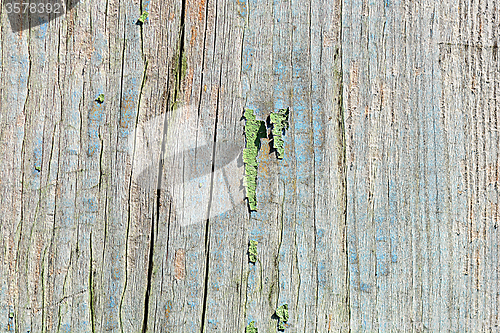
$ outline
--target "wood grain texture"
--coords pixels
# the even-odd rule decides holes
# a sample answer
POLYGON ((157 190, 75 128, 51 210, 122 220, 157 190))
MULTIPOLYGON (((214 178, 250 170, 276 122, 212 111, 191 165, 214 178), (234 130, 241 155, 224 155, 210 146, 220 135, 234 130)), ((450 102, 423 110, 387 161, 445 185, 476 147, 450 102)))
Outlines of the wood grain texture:
POLYGON ((409 1, 272 0, 134 0, 129 2, 80 0, 65 16, 13 33, 2 3, 0 52, 2 59, 0 112, 0 332, 243 332, 252 320, 260 332, 276 332, 278 319, 273 312, 287 303, 290 317, 284 332, 497 332, 499 323, 498 228, 499 115, 497 110, 499 6, 495 0, 409 1), (249 212, 243 178, 244 121, 241 117, 245 108, 253 109, 258 119, 267 121, 270 112, 290 107, 290 126, 284 137, 284 159, 278 159, 270 138, 261 140, 257 181, 257 211, 249 212), (249 261, 248 247, 250 240, 258 241, 256 264, 249 261), (150 14, 142 25, 135 23, 144 10, 150 14), (94 101, 101 92, 105 102, 94 101))
POLYGON ((343 35, 342 39, 344 84, 343 96, 346 119, 347 179, 347 211, 350 290, 351 329, 356 332, 391 331, 468 332, 498 332, 498 158, 498 113, 497 106, 498 66, 498 4, 494 1, 415 1, 345 1, 343 9, 343 35))
POLYGON ((251 320, 261 332, 276 332, 278 320, 273 313, 280 304, 289 304, 288 332, 348 331, 349 322, 345 221, 346 194, 341 86, 341 2, 336 0, 310 1, 231 0, 93 1, 79 1, 68 14, 14 33, 2 4, 1 52, 2 58, 0 132, 2 164, 0 171, 0 332, 242 332, 251 320), (284 135, 285 157, 279 161, 265 138, 258 158, 257 211, 250 214, 244 195, 242 152, 244 145, 242 113, 245 107, 254 109, 258 119, 265 120, 273 110, 290 107, 290 128, 284 135), (258 261, 254 264, 248 261, 248 240, 258 240, 258 261), (135 23, 144 10, 150 14, 142 26, 135 23), (103 93, 104 103, 95 101, 103 93))

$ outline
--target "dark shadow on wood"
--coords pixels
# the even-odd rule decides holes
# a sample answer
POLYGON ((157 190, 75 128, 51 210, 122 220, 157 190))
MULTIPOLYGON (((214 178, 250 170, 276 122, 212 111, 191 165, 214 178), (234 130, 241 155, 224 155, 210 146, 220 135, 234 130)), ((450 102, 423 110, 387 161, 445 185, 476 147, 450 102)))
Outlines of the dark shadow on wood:
POLYGON ((57 18, 62 16, 73 9, 80 1, 78 0, 5 0, 3 10, 7 13, 13 32, 18 32, 45 24, 57 18))

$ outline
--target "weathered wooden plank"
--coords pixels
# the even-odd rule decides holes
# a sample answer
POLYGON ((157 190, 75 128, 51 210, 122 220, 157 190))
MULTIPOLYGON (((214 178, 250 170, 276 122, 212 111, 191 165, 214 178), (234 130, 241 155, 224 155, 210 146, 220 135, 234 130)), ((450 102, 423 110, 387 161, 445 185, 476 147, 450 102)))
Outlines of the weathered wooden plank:
MULTIPOLYGON (((291 2, 291 22, 294 29, 292 35, 291 59, 292 67, 291 88, 292 94, 291 101, 292 107, 293 147, 295 158, 295 172, 296 182, 294 189, 295 205, 288 208, 286 214, 293 218, 293 223, 295 231, 295 253, 297 281, 293 283, 294 293, 290 306, 291 310, 290 322, 297 331, 311 331, 315 325, 316 313, 314 300, 317 287, 313 281, 317 280, 316 271, 311 265, 316 262, 317 249, 311 249, 310 244, 314 244, 316 235, 314 213, 314 166, 314 152, 311 146, 313 142, 312 111, 310 95, 312 91, 311 82, 311 59, 318 54, 312 54, 310 30, 311 20, 311 3, 307 1, 291 2)), ((289 239, 290 244, 293 244, 293 240, 289 239)))
MULTIPOLYGON (((156 271, 151 270, 151 249, 163 240, 158 238, 158 226, 154 227, 157 222, 158 201, 157 200, 158 178, 163 138, 163 130, 166 112, 169 111, 171 101, 169 97, 175 93, 175 78, 178 67, 179 27, 181 23, 181 4, 177 1, 169 1, 165 3, 151 2, 147 1, 142 4, 142 10, 150 13, 143 27, 141 41, 144 56, 148 62, 146 79, 143 83, 143 99, 141 99, 141 112, 139 116, 139 126, 135 129, 134 141, 129 141, 129 145, 135 146, 133 186, 138 188, 139 192, 137 196, 137 212, 141 211, 143 193, 149 193, 154 200, 150 210, 143 213, 143 218, 138 218, 137 223, 147 217, 150 227, 145 229, 139 223, 135 230, 138 237, 148 236, 147 241, 142 244, 139 238, 136 243, 139 247, 146 246, 148 249, 147 253, 142 252, 148 265, 140 268, 143 273, 142 279, 147 278, 147 294, 143 294, 140 298, 146 308, 141 309, 140 332, 146 329, 157 331, 155 327, 147 324, 148 318, 160 310, 150 306, 150 300, 157 298, 155 284, 151 285, 151 275, 155 277, 156 271)), ((130 306, 129 311, 137 311, 134 307, 130 306)), ((165 307, 160 311, 166 311, 165 307)))
MULTIPOLYGON (((19 327, 19 322, 14 314, 18 311, 18 305, 22 299, 22 304, 26 305, 26 295, 23 291, 19 292, 20 286, 27 284, 27 276, 19 274, 19 268, 26 264, 25 257, 21 257, 20 253, 26 254, 26 242, 21 245, 22 229, 22 220, 23 158, 23 148, 26 118, 24 113, 25 103, 28 95, 29 59, 27 34, 18 35, 6 30, 2 38, 2 51, 12 55, 4 60, 3 66, 10 69, 9 73, 2 70, 2 111, 1 115, 2 127, 2 180, 1 184, 2 188, 1 203, 2 215, 2 268, 0 273, 2 280, 2 331, 14 331, 15 327, 19 327)), ((7 17, 2 16, 2 25, 8 25, 7 17)))
POLYGON ((203 327, 208 330, 214 327, 233 327, 239 316, 231 313, 239 311, 241 284, 238 277, 231 276, 240 273, 241 258, 244 254, 241 229, 233 229, 233 225, 238 225, 232 205, 238 204, 239 215, 246 211, 241 189, 242 165, 236 160, 242 148, 241 124, 239 120, 242 107, 231 106, 237 103, 238 85, 235 85, 239 59, 232 56, 240 53, 237 33, 233 38, 234 24, 233 8, 231 3, 202 2, 198 4, 188 2, 186 7, 184 49, 182 57, 186 57, 187 69, 186 77, 182 80, 176 108, 169 122, 166 156, 175 156, 179 159, 166 164, 162 200, 162 207, 172 207, 171 212, 164 210, 160 211, 160 223, 165 219, 168 223, 160 234, 159 239, 169 239, 164 245, 165 259, 161 258, 162 284, 167 292, 159 297, 162 310, 155 321, 166 322, 166 330, 196 331, 203 327), (219 159, 227 159, 228 164, 220 164, 213 157, 214 152, 219 159), (199 86, 192 85, 193 76, 200 81, 199 86), (185 152, 196 147, 194 156, 185 152), (190 202, 190 206, 183 206, 185 198, 190 202), (239 260, 234 257, 233 251, 238 251, 239 260), (222 222, 218 216, 222 214, 226 217, 222 222), (223 151, 221 147, 227 147, 231 151, 223 151), (218 144, 214 147, 215 136, 218 144), (172 181, 174 175, 177 179, 172 181))
MULTIPOLYGON (((210 157, 197 160, 192 154, 185 153, 197 147, 197 142, 206 147, 209 139, 199 119, 198 107, 203 79, 197 87, 182 89, 186 84, 186 78, 202 77, 204 53, 203 39, 205 35, 203 28, 213 27, 213 18, 207 19, 205 6, 200 4, 201 17, 193 16, 195 3, 186 1, 179 8, 178 16, 181 23, 176 32, 178 40, 174 59, 176 70, 171 81, 172 87, 168 97, 167 116, 164 129, 165 136, 164 161, 160 188, 161 192, 158 224, 156 232, 150 307, 156 311, 149 314, 148 327, 154 327, 154 331, 194 331, 201 326, 201 319, 205 271, 204 267, 205 231, 205 222, 208 204, 204 198, 208 197, 209 186, 205 178, 201 188, 203 198, 194 197, 194 202, 199 203, 192 211, 200 213, 190 216, 190 210, 185 208, 183 200, 183 188, 184 166, 188 178, 197 171, 209 176, 211 169, 208 163, 213 150, 206 149, 210 157), (196 27, 200 37, 187 40, 190 26, 196 27), (189 54, 196 59, 192 64, 189 60, 189 54), (183 70, 183 64, 187 65, 187 69, 183 70), (185 93, 193 94, 187 97, 185 93), (191 164, 195 164, 194 171, 191 164)), ((193 181, 190 186, 186 186, 187 199, 193 203, 193 181)))
POLYGON ((243 275, 248 264, 247 243, 244 225, 247 218, 247 205, 244 199, 242 151, 244 144, 241 116, 244 104, 241 94, 241 58, 243 38, 243 18, 238 14, 242 4, 237 1, 217 2, 215 7, 214 38, 214 46, 213 60, 206 58, 206 72, 208 68, 214 75, 203 76, 208 85, 217 90, 214 106, 206 118, 214 120, 213 133, 208 132, 207 140, 213 139, 216 143, 212 158, 211 193, 209 203, 208 235, 205 287, 205 296, 201 330, 207 332, 244 330, 244 281, 243 275))
MULTIPOLYGON (((315 201, 305 199, 310 195, 314 196, 316 189, 310 193, 298 191, 297 177, 312 173, 311 157, 310 142, 301 142, 297 136, 301 131, 307 134, 312 143, 314 131, 319 136, 325 135, 321 129, 311 124, 313 117, 331 117, 326 110, 331 110, 336 120, 340 116, 339 109, 327 109, 331 104, 316 105, 316 110, 312 107, 310 99, 311 89, 310 63, 312 57, 318 58, 321 52, 309 58, 310 48, 310 37, 297 33, 298 37, 293 39, 295 28, 299 32, 312 24, 327 24, 322 20, 311 22, 310 12, 314 11, 305 3, 291 3, 275 1, 274 6, 273 52, 274 74, 274 109, 290 107, 292 124, 285 140, 285 158, 279 164, 278 194, 284 197, 271 200, 280 204, 277 216, 280 223, 281 234, 278 239, 278 273, 277 280, 279 287, 275 308, 282 304, 289 304, 291 316, 288 326, 291 331, 309 330, 320 323, 326 326, 329 319, 331 325, 340 327, 340 321, 332 315, 338 311, 322 304, 322 311, 329 313, 330 317, 317 318, 316 301, 316 288, 322 288, 317 285, 316 256, 331 252, 331 243, 318 251, 310 247, 316 241, 306 237, 315 237, 314 224, 326 223, 331 231, 340 225, 343 220, 343 212, 339 211, 338 219, 333 219, 332 225, 320 218, 314 220, 311 208, 307 209, 315 201), (297 217, 296 211, 303 214, 302 218, 297 217), (300 121, 302 116, 310 121, 300 121)), ((264 90, 261 94, 250 91, 247 104, 261 112, 267 110, 260 118, 264 120, 271 110, 265 105, 266 87, 268 81, 262 79, 266 72, 265 64, 252 58, 260 49, 268 47, 262 33, 256 35, 257 43, 250 38, 248 62, 252 65, 250 73, 264 72, 264 75, 253 74, 253 80, 249 80, 247 87, 258 87, 264 90)), ((263 17, 268 10, 264 3, 258 5, 255 17, 263 17)), ((335 277, 345 276, 341 269, 335 272, 335 277)), ((272 330, 276 329, 275 322, 269 327, 264 325, 264 330, 268 329, 272 330)), ((256 230, 263 230, 259 223, 254 222, 256 230)), ((265 142, 260 161, 264 161, 262 156, 266 151, 265 142)), ((321 189, 317 189, 318 196, 324 193, 321 189)), ((326 95, 324 99, 329 100, 333 95, 326 95)), ((321 4, 314 4, 314 9, 321 7, 321 4)), ((333 78, 325 74, 326 80, 333 78)), ((250 14, 255 6, 250 6, 250 14)), ((336 177, 335 184, 339 181, 336 177)), ((251 316, 248 321, 253 320, 251 316)))
MULTIPOLYGON (((269 154, 269 141, 262 140, 262 149, 258 159, 260 167, 257 194, 259 209, 251 214, 249 222, 246 204, 241 202, 227 213, 204 220, 192 220, 194 215, 175 208, 179 199, 168 185, 161 193, 159 243, 155 243, 155 252, 161 253, 154 262, 163 273, 152 285, 165 291, 154 301, 157 310, 155 322, 158 328, 164 323, 167 330, 192 331, 201 328, 206 331, 221 330, 242 330, 252 320, 260 330, 276 330, 277 320, 271 316, 279 304, 278 297, 287 293, 290 300, 280 299, 293 305, 292 300, 298 300, 297 287, 301 292, 310 293, 310 297, 293 316, 295 324, 289 326, 290 330, 298 330, 301 324, 316 325, 315 302, 315 278, 311 279, 312 289, 303 292, 295 282, 300 278, 295 262, 299 251, 305 256, 303 263, 306 274, 315 274, 317 262, 308 254, 311 244, 301 241, 300 248, 294 247, 296 191, 293 184, 296 176, 285 169, 282 176, 290 193, 291 206, 283 209, 282 182, 276 178, 278 166, 284 163, 276 160, 274 153, 269 154), (290 235, 283 245, 290 247, 289 256, 293 271, 287 272, 291 265, 276 266, 282 230, 290 235), (254 265, 248 263, 247 248, 249 239, 259 240, 259 261, 254 265), (233 226, 248 224, 248 236, 239 232, 233 226), (292 277, 288 281, 284 278, 277 280, 279 267, 283 267, 284 275, 292 277), (301 312, 315 318, 309 321, 298 320, 301 312), (281 219, 286 208, 289 226, 282 225, 281 219), (246 284, 246 296, 242 292, 246 284), (267 190, 275 188, 279 191, 267 190)), ((209 2, 205 8, 208 14, 205 42, 203 82, 199 104, 194 113, 190 110, 186 96, 197 98, 182 81, 181 89, 187 89, 170 119, 174 128, 180 124, 178 118, 182 111, 188 123, 194 120, 208 127, 208 140, 226 138, 239 142, 243 123, 239 121, 244 107, 255 109, 258 119, 265 119, 273 109, 273 85, 282 84, 288 92, 292 91, 292 83, 272 80, 273 66, 270 55, 279 53, 273 51, 270 36, 282 30, 276 28, 267 32, 268 27, 260 22, 272 11, 269 3, 262 1, 240 2, 236 4, 209 2), (243 40, 238 30, 246 20, 243 40), (241 79, 243 104, 237 88, 241 79), (242 49, 237 48, 239 39, 243 41, 242 49)), ((198 55, 187 44, 189 33, 198 30, 190 16, 192 10, 188 1, 186 8, 185 40, 188 74, 198 55)), ((221 191, 219 174, 214 172, 211 194, 204 194, 210 201, 211 210, 228 194, 221 191)), ((168 134, 167 148, 173 149, 174 155, 187 148, 185 139, 175 134, 168 134)), ((179 176, 174 165, 168 168, 166 164, 162 182, 168 183, 173 177, 186 177, 189 181, 189 172, 179 176)), ((334 224, 342 230, 343 212, 339 208, 334 224)), ((202 129, 197 123, 194 132, 183 130, 187 136, 193 136, 202 129)), ((295 163, 293 146, 287 146, 290 154, 290 164, 295 163)), ((342 232, 337 232, 338 242, 328 244, 333 248, 342 242, 342 232)), ((193 161, 202 169, 207 167, 201 156, 199 161, 193 161)), ((340 120, 340 109, 332 109, 335 119, 340 120)), ((311 18, 297 18, 305 27, 311 18)), ((180 156, 178 160, 189 170, 185 157, 180 156)), ((221 152, 216 145, 214 167, 221 152)), ((345 279, 345 271, 340 270, 338 281, 345 279)), ((327 306, 323 305, 326 313, 338 313, 327 306)), ((305 222, 308 228, 313 228, 313 218, 305 222)), ((331 133, 339 140, 338 126, 331 133)), ((291 50, 283 55, 283 59, 291 59, 291 50)), ((311 118, 311 111, 304 106, 305 115, 311 118)), ((289 21, 284 21, 291 33, 293 27, 289 21)), ((287 16, 291 16, 291 7, 283 3, 288 12, 287 16)), ((207 181, 200 179, 202 192, 207 181)), ((183 187, 189 193, 189 183, 183 187)), ((327 325, 326 316, 321 324, 327 325)), ((289 74, 293 66, 289 63, 289 74)), ((342 302, 345 307, 345 293, 342 302)), ((298 73, 298 79, 304 78, 298 73)), ((307 90, 310 83, 304 86, 307 90)), ((335 179, 336 184, 342 183, 335 179)), ((205 203, 202 197, 200 203, 205 203)))
POLYGON ((340 331, 344 332, 349 330, 347 255, 345 228, 345 170, 344 131, 342 106, 341 29, 342 1, 324 1, 312 4, 311 17, 311 102, 314 145, 314 170, 315 192, 314 200, 315 238, 317 253, 317 287, 316 332, 340 331))
POLYGON ((452 175, 455 181, 449 185, 451 194, 447 204, 453 209, 458 206, 459 217, 455 220, 450 229, 452 247, 460 254, 459 260, 455 259, 460 269, 452 271, 450 279, 460 286, 457 290, 452 290, 454 298, 464 301, 460 307, 449 310, 451 324, 458 329, 469 330, 478 328, 483 331, 494 330, 498 325, 498 265, 497 196, 498 148, 496 90, 498 71, 498 55, 496 29, 498 29, 497 4, 492 2, 481 4, 460 5, 455 15, 458 19, 449 21, 447 28, 455 33, 440 44, 439 52, 443 86, 441 123, 446 130, 444 137, 449 146, 448 150, 450 167, 454 166, 452 175), (459 88, 462 94, 454 94, 459 88))
POLYGON ((180 332, 243 331, 252 320, 260 331, 275 332, 277 326, 276 307, 288 303, 290 316, 285 331, 492 331, 498 327, 498 118, 496 97, 498 80, 498 5, 495 0, 435 2, 299 0, 165 1, 80 1, 68 14, 14 33, 3 10, 0 50, 2 55, 0 134, 2 156, 0 211, 0 331, 63 331, 180 332), (284 159, 277 159, 270 138, 261 140, 256 194, 258 211, 249 212, 244 192, 242 152, 244 145, 242 111, 251 107, 259 120, 266 120, 271 112, 289 107, 291 124, 284 137, 284 159), (257 263, 248 262, 248 241, 258 240, 257 263), (150 15, 141 26, 135 22, 144 10, 150 15), (103 104, 94 99, 103 92, 103 104))
POLYGON ((496 4, 492 1, 478 2, 407 3, 398 1, 359 2, 344 2, 343 15, 343 40, 344 106, 346 111, 347 187, 348 198, 347 209, 349 252, 351 327, 354 331, 426 330, 433 331, 495 331, 498 313, 496 298, 498 286, 496 212, 495 174, 498 167, 495 88, 498 63, 495 30, 497 26, 496 4))
MULTIPOLYGON (((278 252, 282 236, 283 200, 284 191, 277 174, 278 168, 281 163, 276 161, 275 153, 270 152, 270 141, 266 139, 261 139, 261 150, 257 157, 258 164, 256 197, 257 201, 257 211, 252 212, 249 217, 245 217, 247 228, 247 239, 245 239, 245 248, 250 240, 258 240, 258 259, 255 264, 249 263, 246 257, 244 262, 243 273, 247 275, 244 327, 253 321, 259 330, 273 332, 276 328, 276 319, 271 317, 278 306, 280 292, 280 279, 277 266, 281 259, 278 252)), ((253 110, 257 119, 265 121, 273 109, 274 89, 276 81, 273 77, 273 65, 274 46, 277 41, 273 37, 276 33, 272 24, 265 25, 260 22, 277 22, 273 15, 273 8, 278 5, 269 1, 245 1, 243 16, 245 20, 245 26, 244 39, 242 45, 242 95, 244 99, 243 107, 253 110)), ((285 15, 290 15, 289 9, 285 15)), ((289 88, 289 82, 285 85, 289 88)), ((284 32, 289 29, 288 25, 284 32)))
POLYGON ((336 331, 348 317, 344 223, 345 189, 340 84, 340 2, 272 1, 166 1, 79 2, 65 15, 14 33, 9 28, 7 13, 2 12, 1 48, 2 52, 1 146, 2 154, 1 186, 0 314, 2 331, 59 332, 156 332, 243 331, 251 320, 262 331, 276 331, 278 321, 274 313, 278 306, 287 303, 291 312, 286 331, 336 331), (263 139, 258 159, 257 211, 248 211, 243 178, 243 108, 253 108, 258 119, 266 120, 271 112, 290 107, 290 127, 284 135, 284 159, 277 159, 270 139, 263 139), (248 241, 259 240, 257 263, 248 262, 248 241), (142 25, 135 22, 144 10, 150 14, 142 25), (105 101, 95 100, 102 93, 105 101))
MULTIPOLYGON (((10 72, 3 71, 3 90, 6 110, 14 110, 16 121, 3 117, 2 136, 6 156, 21 154, 25 157, 10 169, 5 162, 6 170, 24 170, 17 176, 2 175, 7 198, 17 193, 27 194, 14 202, 23 202, 19 217, 5 211, 2 232, 6 253, 1 257, 9 275, 2 275, 2 309, 5 313, 2 329, 27 331, 75 331, 84 332, 108 330, 142 331, 148 268, 150 226, 156 200, 156 184, 140 193, 130 190, 130 175, 134 151, 129 149, 130 131, 134 129, 140 94, 143 87, 145 64, 142 55, 141 27, 134 24, 141 12, 139 3, 125 7, 106 2, 81 4, 65 17, 14 35, 6 27, 3 31, 2 41, 12 40, 14 47, 24 41, 24 50, 10 50, 7 58, 14 62, 10 72), (122 203, 105 204, 110 191, 123 186, 122 203), (19 102, 21 107, 18 111, 11 99, 24 91, 25 96, 19 102), (99 104, 94 100, 99 93, 105 93, 105 104, 99 104), (12 135, 18 137, 24 148, 13 146, 12 135), (24 190, 14 191, 15 179, 24 185, 24 190), (122 217, 130 210, 135 216, 122 217), (19 63, 22 70, 15 70, 19 63), (121 156, 121 162, 113 159, 121 156)), ((148 53, 153 63, 166 61, 167 52, 148 53)), ((154 97, 150 110, 161 111, 161 93, 154 97)), ((153 28, 155 40, 164 40, 165 30, 153 28)), ((154 88, 164 85, 163 73, 152 80, 154 88)), ((148 151, 158 159, 160 155, 160 144, 148 151)), ((159 137, 149 139, 152 145, 159 137)), ((110 201, 121 198, 113 195, 110 201)), ((148 95, 144 103, 152 101, 148 95)), ((13 207, 5 202, 2 207, 13 207)), ((160 42, 153 47, 163 47, 160 42)))

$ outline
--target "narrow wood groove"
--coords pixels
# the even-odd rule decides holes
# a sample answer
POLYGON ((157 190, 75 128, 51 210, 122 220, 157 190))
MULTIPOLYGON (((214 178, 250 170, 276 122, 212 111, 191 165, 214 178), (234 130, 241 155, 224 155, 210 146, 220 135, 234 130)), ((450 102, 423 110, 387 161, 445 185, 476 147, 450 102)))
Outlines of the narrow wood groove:
POLYGON ((147 282, 147 286, 144 301, 144 313, 143 318, 142 333, 146 333, 147 331, 149 315, 149 308, 151 288, 153 268, 154 264, 154 254, 155 226, 155 222, 158 224, 160 204, 161 194, 161 190, 157 188, 156 203, 156 214, 152 216, 152 221, 150 237, 149 260, 148 265, 147 282))

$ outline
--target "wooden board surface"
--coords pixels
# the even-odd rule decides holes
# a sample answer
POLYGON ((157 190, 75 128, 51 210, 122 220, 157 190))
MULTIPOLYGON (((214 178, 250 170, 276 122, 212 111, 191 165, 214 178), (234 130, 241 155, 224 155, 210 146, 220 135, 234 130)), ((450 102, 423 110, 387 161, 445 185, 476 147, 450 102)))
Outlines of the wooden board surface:
POLYGON ((13 31, 5 2, 1 6, 0 52, 2 60, 0 110, 0 332, 243 332, 252 320, 260 332, 277 332, 276 307, 288 303, 289 317, 284 332, 498 332, 498 180, 499 146, 497 104, 499 7, 495 0, 438 2, 306 0, 173 0, 91 1, 72 1, 66 14, 13 31), (257 159, 257 211, 248 210, 242 153, 245 146, 243 110, 252 108, 258 120, 268 121, 269 114, 285 107, 290 109, 290 127, 284 134, 284 158, 278 160, 271 137, 262 139, 257 159), (249 261, 249 240, 258 240, 256 264, 249 261), (143 25, 136 22, 143 11, 150 13, 143 25), (95 101, 103 93, 104 103, 95 101))
POLYGON ((351 330, 359 331, 498 332, 498 162, 498 107, 497 102, 498 74, 498 3, 494 1, 422 1, 416 2, 394 1, 348 1, 343 6, 342 36, 346 138, 348 253, 349 258, 351 330))

